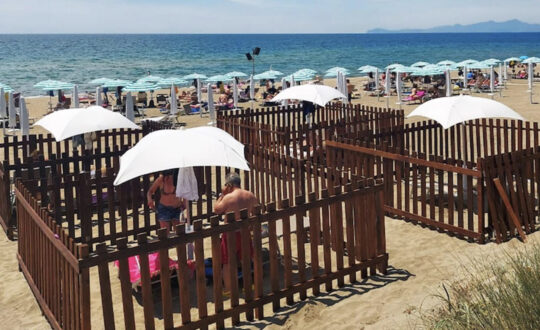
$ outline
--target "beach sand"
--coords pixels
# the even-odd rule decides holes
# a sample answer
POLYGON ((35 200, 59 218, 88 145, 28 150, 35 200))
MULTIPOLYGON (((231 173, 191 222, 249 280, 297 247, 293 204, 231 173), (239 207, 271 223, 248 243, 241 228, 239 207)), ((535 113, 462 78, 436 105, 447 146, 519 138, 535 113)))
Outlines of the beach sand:
MULTIPOLYGON (((342 288, 284 309, 275 315, 268 314, 268 319, 250 325, 242 324, 244 328, 268 326, 272 328, 353 329, 380 329, 413 328, 419 326, 418 309, 431 307, 434 302, 432 295, 440 289, 443 281, 461 278, 460 266, 476 259, 496 258, 505 252, 540 241, 540 233, 530 234, 526 245, 516 239, 500 245, 492 243, 481 245, 468 242, 402 221, 386 218, 386 237, 390 268, 387 276, 381 276, 342 288)), ((4 233, 0 231, 0 317, 3 327, 14 329, 46 329, 50 328, 17 265, 16 257, 17 243, 9 241, 4 233)), ((540 106, 529 102, 526 81, 512 80, 502 94, 502 99, 497 93, 495 99, 508 105, 531 121, 540 121, 540 106)), ((40 117, 46 112, 48 97, 27 99, 30 117, 40 117)), ((386 99, 363 95, 352 102, 373 106, 386 107, 386 99)), ((189 127, 207 125, 209 118, 197 115, 180 117, 189 127)), ((93 299, 99 299, 97 285, 92 285, 93 299)), ((390 107, 399 108, 393 95, 389 100, 390 107)), ((417 105, 404 105, 405 113, 410 113, 417 105)), ((152 116, 160 115, 156 109, 147 112, 152 116)), ((351 78, 353 84, 360 84, 361 78, 351 78)), ((97 322, 92 325, 96 329, 102 328, 102 323, 97 322)), ((44 132, 39 128, 32 128, 32 133, 44 132)), ((93 312, 101 314, 94 303, 93 312)), ((473 94, 488 98, 488 94, 473 94)), ((116 282, 114 276, 111 272, 111 281, 116 282)), ((332 80, 326 80, 327 84, 334 84, 332 80)), ((114 308, 120 312, 121 304, 114 308)), ((162 327, 162 322, 157 322, 158 327, 162 327)), ((142 314, 137 318, 142 321, 142 314)))

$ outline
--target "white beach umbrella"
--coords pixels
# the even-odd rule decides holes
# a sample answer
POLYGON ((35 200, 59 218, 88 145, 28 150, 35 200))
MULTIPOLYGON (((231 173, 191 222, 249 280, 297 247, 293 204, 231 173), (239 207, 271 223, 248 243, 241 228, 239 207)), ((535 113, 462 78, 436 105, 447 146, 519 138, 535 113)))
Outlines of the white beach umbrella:
POLYGON ((29 116, 28 111, 26 105, 25 99, 21 97, 20 100, 20 119, 21 135, 24 136, 28 136, 29 134, 29 116))
POLYGON ((467 89, 468 87, 468 81, 467 77, 468 73, 468 69, 467 66, 464 66, 463 69, 463 89, 467 89))
POLYGON ((96 101, 95 105, 97 106, 101 106, 103 104, 102 99, 101 91, 101 87, 97 87, 96 90, 96 101))
POLYGON ((493 65, 491 66, 490 67, 490 93, 494 93, 495 89, 495 78, 494 69, 493 65))
MULTIPOLYGON (((282 91, 285 91, 287 88, 286 78, 284 76, 281 80, 282 91)), ((283 100, 282 102, 282 106, 284 107, 288 106, 288 102, 287 100, 283 100)))
POLYGON ((450 74, 451 74, 449 69, 446 69, 445 72, 445 77, 446 95, 447 97, 452 96, 453 90, 452 92, 451 78, 450 74))
POLYGON ((3 88, 0 88, 0 118, 7 118, 7 109, 6 104, 5 93, 3 88))
POLYGON ((140 129, 139 127, 125 117, 118 113, 111 111, 99 106, 91 106, 87 108, 69 109, 58 111, 45 116, 35 123, 33 126, 40 126, 47 130, 54 136, 56 141, 61 141, 76 135, 98 131, 121 128, 140 129))
POLYGON ((72 105, 73 108, 79 108, 79 102, 78 87, 76 84, 73 88, 72 97, 73 100, 72 105))
POLYGON ((212 125, 215 121, 215 109, 213 97, 213 90, 211 84, 207 84, 208 102, 208 107, 210 118, 212 125))
POLYGON ((251 75, 250 78, 250 95, 249 95, 251 100, 254 100, 255 98, 255 81, 253 75, 251 75))
POLYGON ((147 174, 171 169, 196 166, 222 166, 236 168, 244 170, 250 170, 244 155, 244 146, 223 130, 213 127, 199 127, 182 130, 161 130, 153 132, 143 138, 120 158, 120 168, 114 184, 118 185, 134 178, 147 174))
POLYGON ((395 104, 401 104, 402 94, 402 83, 401 74, 402 73, 398 72, 396 74, 396 83, 397 99, 397 103, 395 104))
POLYGON ((197 90, 197 98, 200 105, 202 102, 202 86, 201 81, 198 77, 196 80, 197 90))
POLYGON ((17 123, 16 116, 17 115, 16 112, 15 104, 13 94, 14 93, 10 92, 8 98, 8 114, 9 118, 8 127, 13 128, 15 128, 17 123))
POLYGON ((375 78, 375 89, 378 93, 379 87, 379 70, 377 67, 375 70, 374 80, 375 78))
POLYGON ((386 69, 385 82, 385 92, 387 96, 389 96, 391 91, 391 81, 390 72, 390 68, 388 68, 386 69))
POLYGON ((233 98, 234 108, 236 109, 238 106, 238 86, 235 78, 233 81, 233 98))
POLYGON ((175 115, 178 113, 177 102, 176 93, 176 89, 174 85, 171 85, 170 102, 170 113, 171 115, 175 115))
POLYGON ((530 63, 528 65, 528 87, 531 92, 532 92, 533 87, 534 69, 533 65, 534 64, 530 63))
POLYGON ((126 97, 126 104, 125 117, 129 120, 134 123, 135 121, 134 106, 133 97, 131 93, 132 92, 127 92, 126 97))
POLYGON ((437 121, 446 129, 456 124, 471 120, 485 118, 508 118, 520 120, 525 120, 522 116, 507 106, 499 102, 486 98, 476 97, 465 95, 460 95, 451 97, 439 98, 428 101, 419 106, 411 113, 406 117, 422 116, 437 121))
POLYGON ((325 85, 305 84, 307 85, 295 86, 287 89, 281 92, 272 99, 272 102, 277 102, 290 99, 308 101, 319 105, 323 107, 329 102, 334 99, 345 99, 346 97, 344 94, 334 88, 325 85))

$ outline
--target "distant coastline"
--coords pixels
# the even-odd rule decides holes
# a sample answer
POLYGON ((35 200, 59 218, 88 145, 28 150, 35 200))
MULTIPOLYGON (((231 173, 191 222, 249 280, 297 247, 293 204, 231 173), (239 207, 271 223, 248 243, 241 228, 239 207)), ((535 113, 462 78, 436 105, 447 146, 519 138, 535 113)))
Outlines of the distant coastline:
POLYGON ((403 29, 395 30, 378 28, 369 30, 367 32, 368 34, 389 33, 513 33, 540 32, 540 24, 534 24, 523 22, 516 19, 501 22, 489 21, 466 25, 457 24, 453 25, 440 26, 424 29, 403 29))

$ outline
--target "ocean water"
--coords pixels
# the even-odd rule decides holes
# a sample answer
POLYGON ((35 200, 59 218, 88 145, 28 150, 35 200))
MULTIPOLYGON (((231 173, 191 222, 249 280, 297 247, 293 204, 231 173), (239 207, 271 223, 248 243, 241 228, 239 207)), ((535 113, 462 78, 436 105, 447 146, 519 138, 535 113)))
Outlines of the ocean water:
POLYGON ((481 33, 477 34, 352 34, 210 35, 0 35, 0 82, 8 85, 28 96, 45 93, 32 87, 37 82, 47 79, 55 79, 79 84, 81 90, 91 89, 87 82, 95 78, 103 77, 136 80, 150 71, 152 75, 167 76, 181 76, 195 72, 208 75, 223 74, 234 70, 250 74, 252 67, 244 54, 257 46, 262 49, 256 60, 256 72, 261 72, 271 68, 288 74, 302 68, 309 68, 322 72, 333 66, 347 67, 354 74, 358 67, 367 64, 382 67, 396 62, 408 65, 418 61, 436 62, 447 59, 458 61, 470 58, 480 60, 491 58, 503 59, 512 56, 540 56, 540 33, 481 33))

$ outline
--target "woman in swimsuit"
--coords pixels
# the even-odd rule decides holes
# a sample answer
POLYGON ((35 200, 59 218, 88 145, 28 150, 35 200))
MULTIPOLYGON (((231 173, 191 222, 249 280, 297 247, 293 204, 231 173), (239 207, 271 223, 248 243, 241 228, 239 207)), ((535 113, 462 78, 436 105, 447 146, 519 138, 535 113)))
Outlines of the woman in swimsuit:
POLYGON ((157 189, 160 189, 160 199, 157 208, 157 217, 161 228, 166 228, 168 233, 175 226, 180 223, 182 213, 187 207, 187 200, 176 197, 176 188, 174 180, 174 172, 172 170, 161 173, 147 192, 147 198, 148 204, 151 209, 156 209, 153 198, 153 196, 157 189))

